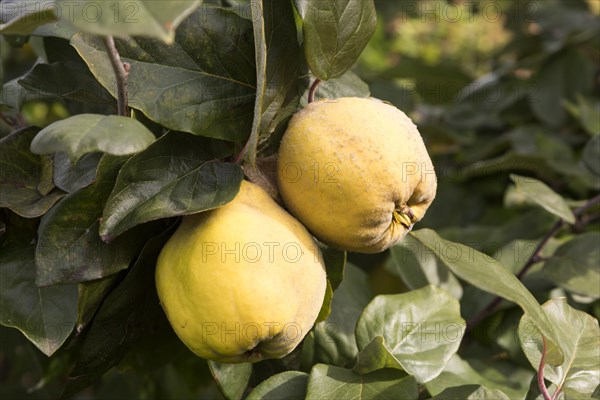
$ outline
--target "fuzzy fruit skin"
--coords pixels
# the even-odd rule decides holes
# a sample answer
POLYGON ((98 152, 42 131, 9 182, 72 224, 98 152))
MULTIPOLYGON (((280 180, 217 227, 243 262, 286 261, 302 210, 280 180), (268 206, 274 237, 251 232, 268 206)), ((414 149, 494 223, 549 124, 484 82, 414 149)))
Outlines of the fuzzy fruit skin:
POLYGON ((225 363, 254 362, 269 358, 280 358, 290 353, 310 330, 320 310, 325 293, 326 277, 322 256, 314 240, 305 228, 256 185, 243 181, 239 193, 233 201, 215 210, 184 217, 181 225, 163 248, 157 261, 156 286, 161 303, 176 334, 193 352, 204 358, 225 363))
POLYGON ((433 166, 422 139, 415 125, 402 111, 377 99, 349 98, 314 101, 293 116, 281 141, 278 163, 278 182, 280 193, 288 210, 297 218, 320 240, 327 244, 350 251, 366 253, 381 252, 394 244, 407 234, 406 219, 394 218, 394 211, 409 206, 413 214, 409 226, 420 220, 435 197, 437 182, 433 166))

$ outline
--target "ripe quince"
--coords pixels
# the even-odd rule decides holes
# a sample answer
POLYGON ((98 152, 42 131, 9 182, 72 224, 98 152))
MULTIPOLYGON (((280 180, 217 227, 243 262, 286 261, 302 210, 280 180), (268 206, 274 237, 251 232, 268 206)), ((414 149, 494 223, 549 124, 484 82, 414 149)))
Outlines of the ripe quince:
POLYGON ((239 193, 233 201, 217 209, 184 217, 182 223, 161 251, 156 268, 156 286, 161 303, 176 334, 194 353, 206 359, 227 363, 254 362, 270 358, 280 358, 290 353, 310 330, 317 317, 323 302, 326 285, 326 276, 322 255, 313 238, 303 225, 289 214, 256 185, 243 180, 239 193))
POLYGON ((381 252, 399 241, 422 218, 435 197, 437 184, 435 171, 421 136, 411 119, 394 106, 373 98, 356 98, 349 97, 312 102, 292 117, 280 144, 277 177, 280 194, 288 210, 305 225, 316 238, 327 244, 346 250, 365 253, 381 252))

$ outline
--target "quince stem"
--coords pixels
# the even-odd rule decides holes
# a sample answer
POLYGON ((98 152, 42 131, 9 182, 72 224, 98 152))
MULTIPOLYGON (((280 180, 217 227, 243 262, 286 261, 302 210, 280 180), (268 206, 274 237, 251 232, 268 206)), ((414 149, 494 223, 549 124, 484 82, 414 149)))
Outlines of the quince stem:
POLYGON ((309 90, 308 97, 308 103, 312 103, 314 100, 314 99, 317 89, 318 86, 321 81, 320 79, 316 78, 314 82, 312 84, 309 90))

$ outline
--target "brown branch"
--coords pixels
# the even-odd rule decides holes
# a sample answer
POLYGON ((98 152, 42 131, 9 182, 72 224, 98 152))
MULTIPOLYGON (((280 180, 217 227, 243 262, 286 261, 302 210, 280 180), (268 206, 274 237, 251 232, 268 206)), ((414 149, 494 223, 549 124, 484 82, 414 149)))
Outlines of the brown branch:
POLYGON ((129 64, 122 61, 112 36, 108 36, 104 38, 104 43, 116 78, 117 86, 118 115, 125 116, 129 116, 128 101, 128 84, 129 64))
POLYGON ((309 90, 308 97, 308 103, 312 103, 314 100, 315 95, 319 84, 321 83, 320 79, 316 78, 314 82, 312 84, 309 90))
MULTIPOLYGON (((532 266, 541 260, 540 253, 552 237, 553 238, 565 224, 564 219, 559 219, 552 227, 549 232, 545 235, 537 246, 532 254, 521 269, 516 276, 520 281, 532 266)), ((503 299, 497 295, 492 301, 467 323, 467 331, 471 330, 476 325, 493 312, 503 299)), ((600 203, 600 194, 587 201, 581 206, 573 211, 573 213, 577 219, 588 209, 600 203)))

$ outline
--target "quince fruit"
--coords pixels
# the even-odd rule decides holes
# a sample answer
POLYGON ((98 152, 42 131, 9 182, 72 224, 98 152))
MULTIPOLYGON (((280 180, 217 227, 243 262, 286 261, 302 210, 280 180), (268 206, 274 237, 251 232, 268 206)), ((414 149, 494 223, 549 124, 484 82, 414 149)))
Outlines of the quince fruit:
POLYGON ((156 273, 156 286, 161 303, 172 326, 179 338, 196 354, 207 359, 225 363, 254 362, 270 358, 280 358, 290 353, 310 330, 319 313, 325 295, 326 277, 322 256, 313 238, 305 228, 256 185, 243 181, 239 193, 233 201, 217 209, 184 217, 180 226, 163 248, 158 259, 156 273))
POLYGON ((305 225, 316 238, 329 245, 354 252, 371 253, 381 252, 399 241, 423 216, 435 197, 437 182, 435 172, 421 136, 412 121, 400 110, 380 100, 348 97, 312 102, 293 116, 280 144, 277 177, 280 194, 288 210, 305 225))

